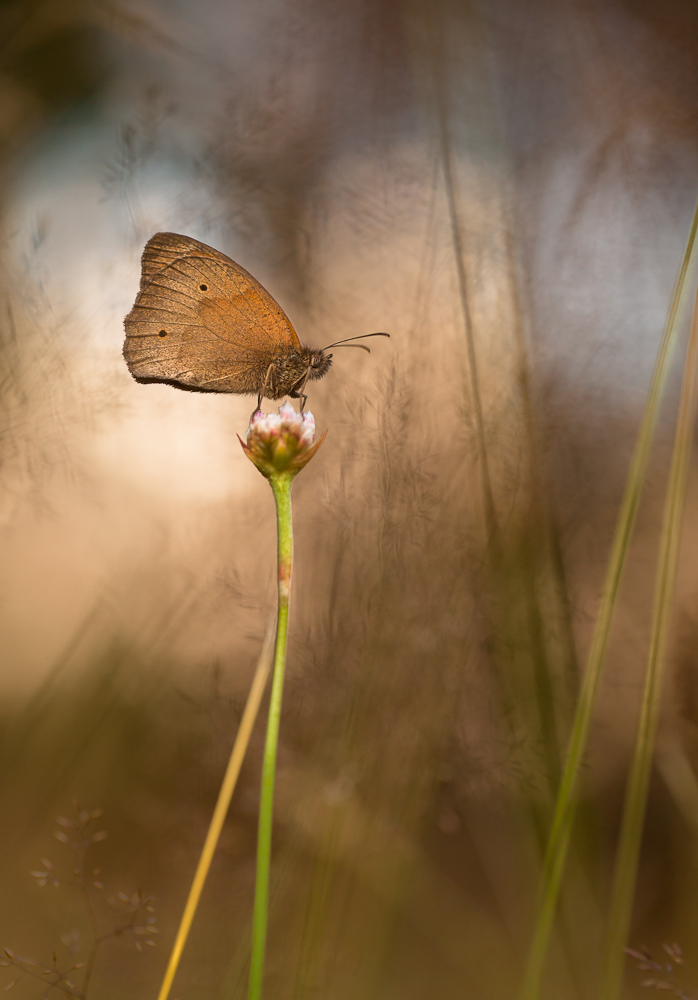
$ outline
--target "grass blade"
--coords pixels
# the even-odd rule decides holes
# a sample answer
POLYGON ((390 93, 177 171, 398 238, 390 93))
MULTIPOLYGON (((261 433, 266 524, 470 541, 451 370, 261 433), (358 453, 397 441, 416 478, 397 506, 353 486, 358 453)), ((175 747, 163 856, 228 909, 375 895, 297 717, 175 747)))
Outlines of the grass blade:
POLYGON ((261 702, 271 666, 272 652, 271 633, 266 639, 256 670, 215 808, 187 900, 157 1000, 167 1000, 198 904, 228 810, 261 702))
POLYGON ((679 408, 660 545, 650 645, 640 719, 627 788, 613 884, 607 934, 605 971, 601 995, 604 1000, 617 1000, 622 986, 625 945, 629 931, 652 761, 661 700, 662 681, 668 635, 671 621, 694 427, 698 405, 698 292, 692 320, 679 408))
POLYGON ((539 907, 519 1000, 537 1000, 567 857, 576 804, 580 769, 585 751, 625 562, 638 508, 672 352, 676 337, 679 311, 698 228, 698 209, 697 205, 683 258, 674 289, 662 339, 656 360, 647 401, 627 481, 614 537, 599 610, 574 720, 566 761, 557 797, 543 868, 539 907))

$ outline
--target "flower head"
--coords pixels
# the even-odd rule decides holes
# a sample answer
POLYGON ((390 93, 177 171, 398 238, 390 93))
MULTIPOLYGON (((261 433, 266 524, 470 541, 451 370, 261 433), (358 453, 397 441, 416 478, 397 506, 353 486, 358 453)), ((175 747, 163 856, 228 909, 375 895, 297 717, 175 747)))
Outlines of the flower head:
POLYGON ((288 402, 279 407, 278 414, 266 413, 259 410, 253 414, 247 431, 246 442, 240 441, 247 456, 265 477, 272 478, 279 473, 294 476, 307 464, 321 445, 326 433, 316 442, 314 416, 309 412, 297 413, 288 402))

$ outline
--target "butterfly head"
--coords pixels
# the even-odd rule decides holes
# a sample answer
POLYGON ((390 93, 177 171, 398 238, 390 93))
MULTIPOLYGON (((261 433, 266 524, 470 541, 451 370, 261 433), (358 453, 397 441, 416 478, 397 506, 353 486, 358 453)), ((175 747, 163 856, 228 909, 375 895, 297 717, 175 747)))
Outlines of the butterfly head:
POLYGON ((311 381, 320 379, 326 375, 332 364, 332 354, 328 355, 320 350, 314 350, 309 352, 308 363, 308 377, 311 381))

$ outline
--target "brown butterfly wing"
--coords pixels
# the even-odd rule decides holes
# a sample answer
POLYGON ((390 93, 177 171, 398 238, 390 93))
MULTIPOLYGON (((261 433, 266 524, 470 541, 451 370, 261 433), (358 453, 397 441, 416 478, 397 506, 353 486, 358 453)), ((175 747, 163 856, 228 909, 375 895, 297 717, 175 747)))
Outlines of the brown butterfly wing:
POLYGON ((137 380, 171 382, 184 388, 233 393, 257 393, 262 390, 269 365, 274 358, 286 355, 300 347, 298 338, 287 317, 272 297, 255 278, 223 253, 188 237, 170 233, 158 233, 146 245, 142 259, 141 287, 133 308, 125 320, 126 337, 124 355, 130 371, 137 380))

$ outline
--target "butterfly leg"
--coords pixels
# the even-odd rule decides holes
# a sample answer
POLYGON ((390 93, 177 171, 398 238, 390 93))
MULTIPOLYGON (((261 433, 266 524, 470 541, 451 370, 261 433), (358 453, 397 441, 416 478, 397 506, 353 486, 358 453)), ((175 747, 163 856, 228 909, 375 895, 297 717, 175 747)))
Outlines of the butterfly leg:
POLYGON ((268 386, 273 383, 273 364, 269 364, 262 387, 257 396, 257 404, 252 414, 252 418, 257 413, 261 411, 261 402, 266 393, 268 386))
POLYGON ((250 422, 256 414, 261 411, 261 404, 262 396, 260 392, 257 398, 257 404, 251 415, 250 422))
POLYGON ((308 379, 309 371, 302 378, 302 379, 298 381, 294 387, 290 390, 289 395, 292 398, 297 398, 301 400, 299 412, 303 412, 305 404, 307 400, 307 396, 303 391, 308 379))
POLYGON ((299 411, 302 413, 306 402, 308 397, 302 391, 303 386, 296 389, 292 389, 289 393, 289 396, 292 398, 301 400, 299 411))

